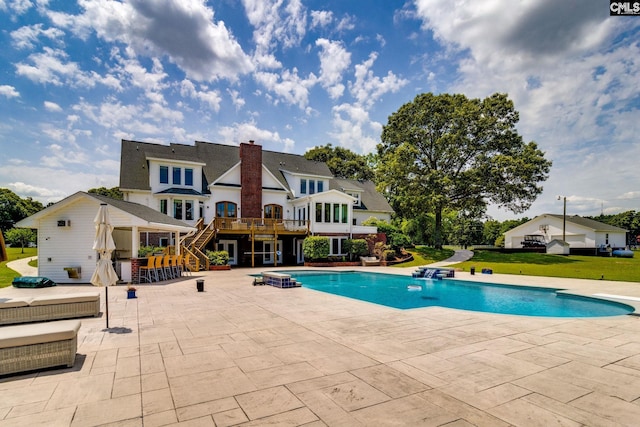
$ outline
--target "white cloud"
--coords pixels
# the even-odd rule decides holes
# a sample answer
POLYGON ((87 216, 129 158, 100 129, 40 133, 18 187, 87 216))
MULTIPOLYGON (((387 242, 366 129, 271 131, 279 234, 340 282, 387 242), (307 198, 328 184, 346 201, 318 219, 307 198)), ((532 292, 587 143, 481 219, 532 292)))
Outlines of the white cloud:
POLYGON ((186 79, 181 82, 180 88, 180 92, 182 96, 191 98, 196 99, 208 105, 213 111, 217 112, 220 110, 220 106, 222 99, 218 90, 197 90, 195 85, 189 80, 186 79))
POLYGON ((263 55, 271 51, 278 44, 286 48, 290 48, 299 45, 300 41, 306 32, 306 14, 300 0, 242 0, 249 21, 254 28, 253 38, 256 44, 256 51, 259 55, 263 55))
POLYGON ((29 26, 24 26, 10 33, 13 45, 20 49, 33 48, 38 41, 39 37, 45 37, 51 40, 55 40, 64 36, 64 32, 56 28, 51 28, 43 29, 43 24, 36 24, 29 26))
POLYGON ((311 20, 311 28, 321 27, 325 27, 329 25, 333 20, 333 11, 321 11, 315 10, 310 12, 311 20))
POLYGON ((120 42, 126 44, 135 54, 152 58, 166 56, 183 70, 189 78, 200 81, 211 81, 221 78, 235 79, 241 74, 249 72, 252 68, 251 62, 238 43, 222 22, 214 22, 214 11, 199 0, 130 0, 123 2, 108 0, 81 0, 82 14, 72 15, 50 12, 49 16, 55 24, 73 30, 78 36, 86 38, 91 31, 95 31, 99 37, 109 42, 120 42))
POLYGON ((343 43, 339 41, 332 41, 325 39, 318 39, 315 44, 322 49, 319 53, 320 63, 320 73, 319 80, 321 84, 328 92, 332 99, 336 99, 343 95, 345 87, 342 83, 343 74, 350 65, 351 55, 344 47, 343 43))
POLYGON ((257 72, 254 76, 256 80, 270 91, 276 94, 280 100, 284 100, 287 104, 296 105, 303 110, 308 106, 309 90, 317 81, 317 77, 312 73, 306 78, 302 78, 298 75, 298 71, 294 68, 292 71, 288 70, 284 70, 280 73, 257 72))
POLYGON ((109 86, 113 83, 111 79, 105 79, 95 72, 88 72, 82 71, 77 63, 68 61, 68 55, 65 51, 48 47, 44 47, 43 52, 31 54, 28 58, 29 63, 21 62, 16 65, 16 71, 18 75, 25 77, 32 81, 43 84, 51 84, 55 86, 60 86, 64 85, 74 87, 93 87, 98 83, 103 83, 109 86))
POLYGON ((408 80, 398 78, 395 74, 390 71, 382 79, 374 75, 371 69, 377 57, 377 53, 371 53, 367 60, 355 66, 355 82, 350 83, 350 91, 360 105, 369 106, 373 105, 383 94, 390 92, 395 92, 407 84, 408 80))
POLYGON ((383 126, 379 123, 371 120, 366 109, 359 105, 347 104, 342 104, 333 107, 333 123, 334 131, 329 133, 332 137, 338 141, 341 146, 348 148, 354 151, 366 153, 374 151, 375 147, 379 140, 379 136, 383 126))
POLYGON ((44 106, 47 111, 54 112, 61 112, 62 110, 62 108, 56 103, 49 101, 44 101, 44 106))
POLYGON ((354 19, 352 16, 345 16, 338 22, 337 27, 337 31, 339 32, 343 32, 351 30, 355 28, 354 19))
POLYGON ((0 85, 0 95, 4 96, 7 98, 11 98, 20 97, 20 93, 15 89, 15 87, 8 85, 0 85))
POLYGON ((245 104, 246 103, 245 99, 241 96, 239 91, 227 88, 227 92, 230 96, 232 100, 233 105, 236 107, 236 110, 240 110, 245 104))
POLYGON ((254 122, 246 122, 244 123, 236 123, 232 126, 225 126, 220 128, 218 132, 221 139, 220 143, 228 143, 232 141, 237 144, 251 140, 255 141, 266 149, 285 152, 292 152, 294 147, 294 141, 288 138, 282 138, 279 133, 259 128, 254 122), (272 148, 265 148, 266 144, 272 144, 277 147, 272 148))

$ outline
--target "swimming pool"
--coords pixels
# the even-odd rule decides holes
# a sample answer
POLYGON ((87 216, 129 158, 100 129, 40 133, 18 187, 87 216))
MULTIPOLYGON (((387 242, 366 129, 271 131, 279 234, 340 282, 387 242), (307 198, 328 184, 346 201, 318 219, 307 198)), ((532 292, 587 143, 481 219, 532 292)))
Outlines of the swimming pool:
POLYGON ((289 275, 301 282, 303 287, 400 309, 407 309, 436 306, 475 311, 531 316, 558 317, 596 317, 629 314, 635 310, 631 307, 624 304, 592 298, 568 295, 556 292, 561 289, 489 284, 450 279, 440 280, 422 279, 390 274, 349 271, 341 272, 305 270, 278 271, 289 275))

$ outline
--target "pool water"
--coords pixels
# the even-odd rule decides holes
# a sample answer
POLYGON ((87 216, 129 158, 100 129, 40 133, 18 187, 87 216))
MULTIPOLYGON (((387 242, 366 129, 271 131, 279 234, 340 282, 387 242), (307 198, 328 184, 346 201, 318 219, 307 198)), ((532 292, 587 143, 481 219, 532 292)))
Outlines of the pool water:
POLYGON ((557 293, 558 289, 489 284, 450 279, 438 280, 422 279, 390 274, 362 272, 329 272, 309 270, 292 271, 279 271, 288 274, 302 283, 303 287, 400 309, 407 309, 436 306, 476 311, 531 316, 560 317, 594 317, 624 315, 635 311, 632 307, 624 304, 592 298, 567 295, 557 293))

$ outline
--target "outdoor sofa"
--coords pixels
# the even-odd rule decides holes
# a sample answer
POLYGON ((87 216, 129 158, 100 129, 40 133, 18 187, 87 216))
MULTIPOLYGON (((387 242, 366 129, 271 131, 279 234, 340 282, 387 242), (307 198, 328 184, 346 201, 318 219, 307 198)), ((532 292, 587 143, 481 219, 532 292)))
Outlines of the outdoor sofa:
POLYGON ((100 294, 97 292, 89 293, 57 295, 44 295, 33 297, 0 298, 0 325, 14 324, 76 318, 81 317, 97 317, 100 312, 100 294))
POLYGON ((81 325, 80 320, 63 320, 59 321, 24 325, 5 326, 0 329, 0 375, 4 375, 53 367, 62 366, 73 367, 77 350, 77 335, 81 325))
POLYGON ((370 256, 364 257, 361 256, 360 259, 362 263, 362 266, 379 266, 381 262, 378 258, 374 256, 370 256))

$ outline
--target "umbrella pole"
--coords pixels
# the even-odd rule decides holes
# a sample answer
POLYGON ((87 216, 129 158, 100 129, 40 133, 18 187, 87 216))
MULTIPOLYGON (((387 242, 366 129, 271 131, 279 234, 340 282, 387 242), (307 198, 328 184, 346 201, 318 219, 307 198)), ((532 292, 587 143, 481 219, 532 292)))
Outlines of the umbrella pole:
POLYGON ((109 329, 109 318, 108 299, 108 286, 106 286, 105 289, 106 310, 106 328, 109 329))

